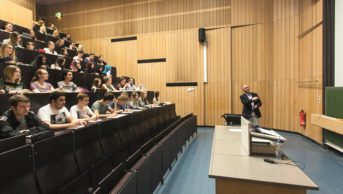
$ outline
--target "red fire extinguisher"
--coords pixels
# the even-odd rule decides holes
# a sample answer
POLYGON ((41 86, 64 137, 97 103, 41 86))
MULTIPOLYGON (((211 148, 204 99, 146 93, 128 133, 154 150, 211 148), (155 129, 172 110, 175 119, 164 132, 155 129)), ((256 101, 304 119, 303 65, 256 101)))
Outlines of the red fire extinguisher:
POLYGON ((302 127, 306 127, 306 112, 303 110, 302 109, 299 113, 300 125, 302 127))

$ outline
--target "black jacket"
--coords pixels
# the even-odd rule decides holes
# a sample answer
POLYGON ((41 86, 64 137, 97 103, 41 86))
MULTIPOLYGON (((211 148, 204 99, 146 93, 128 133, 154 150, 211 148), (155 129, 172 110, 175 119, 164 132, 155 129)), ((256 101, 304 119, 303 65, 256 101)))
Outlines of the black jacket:
MULTIPOLYGON (((2 116, 0 118, 0 139, 6 138, 18 135, 20 134, 18 130, 17 131, 17 127, 20 123, 17 120, 12 110, 11 110, 4 112, 2 116)), ((29 112, 27 116, 25 116, 25 117, 28 127, 29 132, 26 135, 38 133, 45 131, 49 131, 51 130, 48 125, 39 119, 33 112, 29 112)))
MULTIPOLYGON (((255 114, 257 118, 259 118, 261 117, 261 113, 259 109, 260 106, 262 106, 262 103, 259 97, 257 101, 254 101, 254 104, 257 105, 257 108, 253 110, 251 105, 252 101, 253 102, 251 99, 250 100, 246 94, 242 94, 240 97, 241 103, 242 101, 243 107, 242 114, 244 118, 248 119, 250 118, 253 111, 254 111, 255 114)), ((255 93, 251 93, 252 97, 257 97, 259 96, 255 93)))

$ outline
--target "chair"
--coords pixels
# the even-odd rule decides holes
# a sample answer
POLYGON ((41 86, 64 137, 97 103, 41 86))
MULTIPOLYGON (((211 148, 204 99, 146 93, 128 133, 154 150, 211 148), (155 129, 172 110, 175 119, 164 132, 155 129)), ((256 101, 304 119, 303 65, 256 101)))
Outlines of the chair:
POLYGON ((81 172, 89 170, 89 174, 90 178, 91 186, 96 186, 100 180, 104 177, 110 172, 112 167, 110 159, 104 156, 102 152, 99 140, 99 128, 98 124, 93 124, 91 125, 74 131, 74 144, 76 161, 79 168, 81 172))
POLYGON ((0 170, 1 174, 0 183, 0 193, 6 194, 9 193, 16 193, 35 194, 39 193, 38 189, 36 185, 35 178, 33 172, 33 165, 32 148, 29 144, 0 154, 0 170))
POLYGON ((1 139, 0 142, 0 153, 16 148, 21 147, 19 146, 24 146, 26 142, 25 135, 21 135, 17 136, 11 137, 5 139, 1 139))
POLYGON ((26 48, 17 47, 15 48, 16 52, 16 56, 19 62, 21 62, 25 64, 31 64, 36 58, 39 54, 37 51, 25 49, 26 48))
POLYGON ((136 173, 136 180, 137 190, 137 194, 149 194, 153 192, 150 187, 151 183, 150 181, 151 175, 151 170, 150 157, 148 156, 142 156, 131 169, 131 171, 135 171, 136 173))
POLYGON ((124 176, 114 188, 110 193, 111 194, 136 194, 137 192, 137 188, 136 183, 137 185, 136 178, 136 173, 134 172, 127 172, 124 176))
POLYGON ((124 175, 125 173, 125 169, 123 163, 121 163, 109 173, 104 179, 99 182, 99 188, 100 188, 97 194, 108 194, 114 187, 124 175))
POLYGON ((79 176, 79 172, 77 168, 73 151, 73 135, 70 131, 56 136, 39 142, 34 145, 36 174, 37 180, 41 189, 41 193, 44 194, 57 193, 60 188, 68 184, 77 177, 79 176))
POLYGON ((60 189, 59 194, 85 194, 89 193, 90 190, 89 185, 88 171, 85 172, 76 178, 71 182, 64 186, 60 189))

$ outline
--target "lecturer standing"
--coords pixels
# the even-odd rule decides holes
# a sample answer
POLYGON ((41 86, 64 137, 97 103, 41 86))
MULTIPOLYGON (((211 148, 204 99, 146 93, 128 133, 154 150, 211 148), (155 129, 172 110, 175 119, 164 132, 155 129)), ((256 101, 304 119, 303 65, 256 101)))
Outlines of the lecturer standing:
POLYGON ((261 117, 261 113, 259 109, 260 106, 262 106, 262 102, 261 101, 256 93, 250 92, 250 89, 248 85, 243 85, 242 87, 242 91, 245 93, 240 96, 240 97, 243 107, 242 114, 244 118, 248 119, 251 123, 252 125, 257 126, 259 125, 259 118, 261 117))

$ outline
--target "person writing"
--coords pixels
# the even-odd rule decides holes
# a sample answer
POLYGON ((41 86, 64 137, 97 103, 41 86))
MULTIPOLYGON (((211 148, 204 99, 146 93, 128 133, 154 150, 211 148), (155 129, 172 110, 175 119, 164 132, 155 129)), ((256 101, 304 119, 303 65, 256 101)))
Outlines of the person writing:
POLYGON ((89 103, 89 97, 88 95, 84 93, 79 93, 76 98, 77 100, 77 104, 71 107, 70 112, 73 118, 76 119, 81 119, 85 121, 94 120, 96 119, 96 113, 95 115, 91 109, 90 109, 88 105, 89 103))
POLYGON ((262 105, 262 103, 260 99, 256 93, 250 92, 250 89, 248 85, 243 85, 242 87, 242 91, 245 93, 240 96, 241 103, 242 101, 243 107, 242 114, 244 118, 248 119, 251 123, 252 125, 257 126, 259 125, 259 118, 261 117, 261 113, 259 109, 262 105))
POLYGON ((50 103, 45 106, 41 107, 38 111, 38 117, 44 122, 48 124, 51 129, 56 130, 61 130, 69 128, 76 128, 80 125, 84 125, 85 123, 83 120, 75 119, 72 117, 70 113, 65 106, 66 101, 65 94, 65 93, 57 91, 50 93, 50 103))

